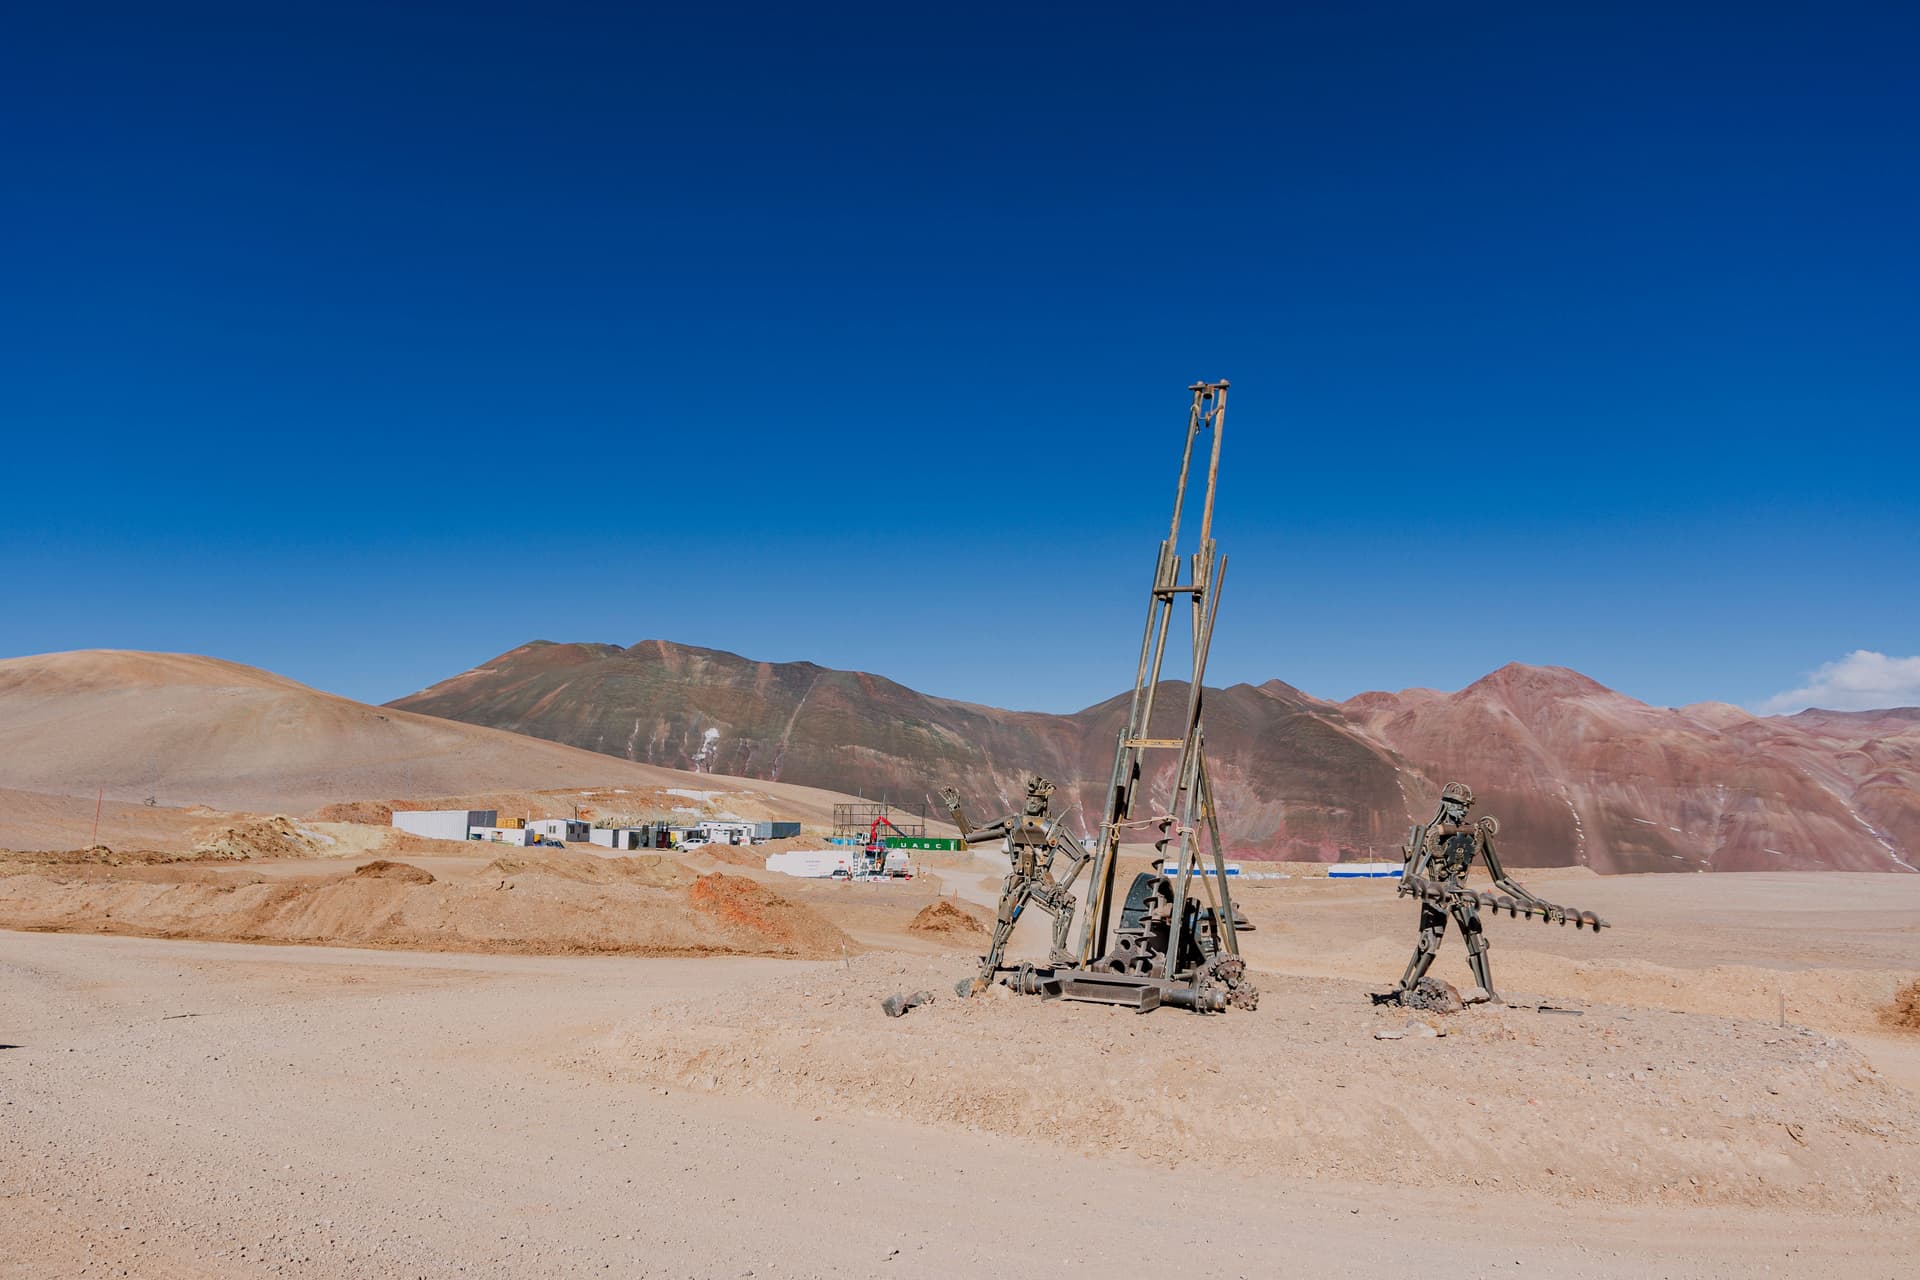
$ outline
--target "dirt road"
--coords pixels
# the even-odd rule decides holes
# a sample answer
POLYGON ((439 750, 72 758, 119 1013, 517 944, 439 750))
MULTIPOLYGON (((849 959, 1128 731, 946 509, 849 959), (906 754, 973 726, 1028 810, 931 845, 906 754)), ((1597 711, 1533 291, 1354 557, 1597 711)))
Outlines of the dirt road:
POLYGON ((1914 1276, 1916 1239, 1911 1220, 1722 1206, 1686 1209, 1508 1195, 1497 1187, 1396 1190, 1302 1177, 1170 1169, 1132 1156, 1083 1156, 1018 1138, 740 1096, 698 1093, 594 1069, 659 1007, 810 974, 831 983, 834 966, 792 961, 474 956, 0 932, 0 1255, 0 1276, 957 1276, 1162 1274, 1691 1276, 1914 1276))

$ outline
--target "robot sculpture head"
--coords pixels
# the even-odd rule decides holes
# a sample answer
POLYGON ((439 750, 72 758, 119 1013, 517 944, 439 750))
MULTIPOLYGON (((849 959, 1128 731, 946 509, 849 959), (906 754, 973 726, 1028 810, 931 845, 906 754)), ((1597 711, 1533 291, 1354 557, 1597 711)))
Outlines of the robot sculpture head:
POLYGON ((1055 789, 1053 783, 1038 775, 1031 775, 1026 783, 1027 797, 1024 812, 1028 818, 1045 818, 1049 811, 1049 800, 1055 789))
POLYGON ((1443 788, 1440 799, 1441 809, 1446 818, 1457 823, 1464 822, 1467 812, 1475 802, 1471 788, 1461 782, 1448 782, 1443 788))

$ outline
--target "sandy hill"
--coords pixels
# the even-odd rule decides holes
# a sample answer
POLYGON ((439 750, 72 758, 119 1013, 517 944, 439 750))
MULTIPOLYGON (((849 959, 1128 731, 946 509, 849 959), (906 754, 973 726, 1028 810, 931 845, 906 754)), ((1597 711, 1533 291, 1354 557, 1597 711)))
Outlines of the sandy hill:
MULTIPOLYGON (((1441 783, 1456 777, 1471 783, 1506 825, 1501 847, 1516 865, 1583 863, 1604 871, 1907 869, 1920 862, 1920 720, 1905 711, 1759 718, 1727 705, 1655 709, 1566 669, 1512 664, 1455 693, 1418 689, 1325 703, 1279 681, 1207 691, 1208 737, 1220 808, 1235 854, 1313 859, 1394 854, 1410 822, 1427 817, 1441 783)), ((391 706, 524 733, 655 765, 699 768, 917 801, 948 782, 960 786, 980 820, 1010 808, 1028 769, 1047 773, 1081 809, 1073 822, 1097 822, 1126 700, 1121 696, 1068 716, 1008 711, 924 695, 882 677, 800 663, 761 663, 733 654, 652 640, 633 645, 529 643, 391 706)))
POLYGON ((102 787, 108 801, 260 811, 300 813, 347 800, 473 795, 567 787, 727 793, 729 805, 748 817, 781 817, 824 824, 839 797, 807 787, 723 778, 637 763, 509 732, 357 703, 255 668, 202 656, 120 651, 76 651, 0 661, 0 787, 47 796, 84 796, 90 805, 102 787))

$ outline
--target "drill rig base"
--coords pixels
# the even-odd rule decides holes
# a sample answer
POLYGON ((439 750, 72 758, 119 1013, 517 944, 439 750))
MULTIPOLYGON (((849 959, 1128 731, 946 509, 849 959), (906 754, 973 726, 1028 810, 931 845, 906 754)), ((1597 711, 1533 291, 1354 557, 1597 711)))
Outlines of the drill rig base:
POLYGON ((1114 1005, 1145 1013, 1165 1005, 1202 1012, 1223 1012, 1228 1006, 1228 993, 1219 989, 1204 989, 1188 983, 1129 975, 1073 969, 1056 971, 1042 985, 1042 997, 1076 1000, 1114 1005))
MULTIPOLYGON (((1024 964, 1000 972, 999 983, 1019 994, 1106 1004, 1145 1013, 1164 1006, 1203 1012, 1222 1012, 1235 1002, 1235 990, 1215 982, 1183 978, 1168 979, 1136 973, 1070 968, 1053 968, 1024 964)), ((1250 984, 1242 987, 1251 994, 1250 984)))

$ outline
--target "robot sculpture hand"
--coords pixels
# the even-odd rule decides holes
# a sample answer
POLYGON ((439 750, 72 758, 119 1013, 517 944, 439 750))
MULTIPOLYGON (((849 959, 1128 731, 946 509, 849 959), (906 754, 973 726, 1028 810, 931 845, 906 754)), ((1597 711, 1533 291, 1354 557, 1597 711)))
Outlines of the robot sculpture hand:
MULTIPOLYGON (((1541 908, 1551 919, 1564 919, 1563 910, 1533 895, 1505 873, 1492 840, 1500 828, 1496 819, 1486 815, 1470 823, 1468 814, 1475 801, 1469 786, 1451 781, 1443 788, 1437 812, 1427 825, 1413 828, 1406 848, 1402 892, 1409 891, 1409 879, 1420 878, 1450 889, 1464 889, 1466 877, 1476 859, 1483 857, 1488 872, 1496 885, 1515 900, 1541 908)), ((1433 964, 1446 931, 1449 915, 1460 925, 1475 980, 1496 1003, 1499 998, 1491 982, 1488 947, 1475 901, 1464 895, 1442 902, 1427 900, 1421 903, 1420 932, 1416 948, 1397 989, 1405 999, 1433 964)))
POLYGON ((1054 917, 1050 963, 1057 967, 1073 965, 1075 958, 1066 944, 1077 900, 1069 890, 1089 856, 1077 840, 1060 829, 1060 820, 1050 818, 1050 799, 1055 789, 1052 783, 1036 774, 1027 779, 1024 809, 979 829, 971 826, 962 811, 958 792, 949 787, 940 793, 964 841, 970 845, 1002 840, 1012 865, 1000 895, 990 944, 978 976, 968 985, 974 994, 986 988, 993 980, 1020 914, 1030 902, 1054 917), (1057 878, 1054 873, 1056 855, 1064 851, 1067 856, 1057 878))

